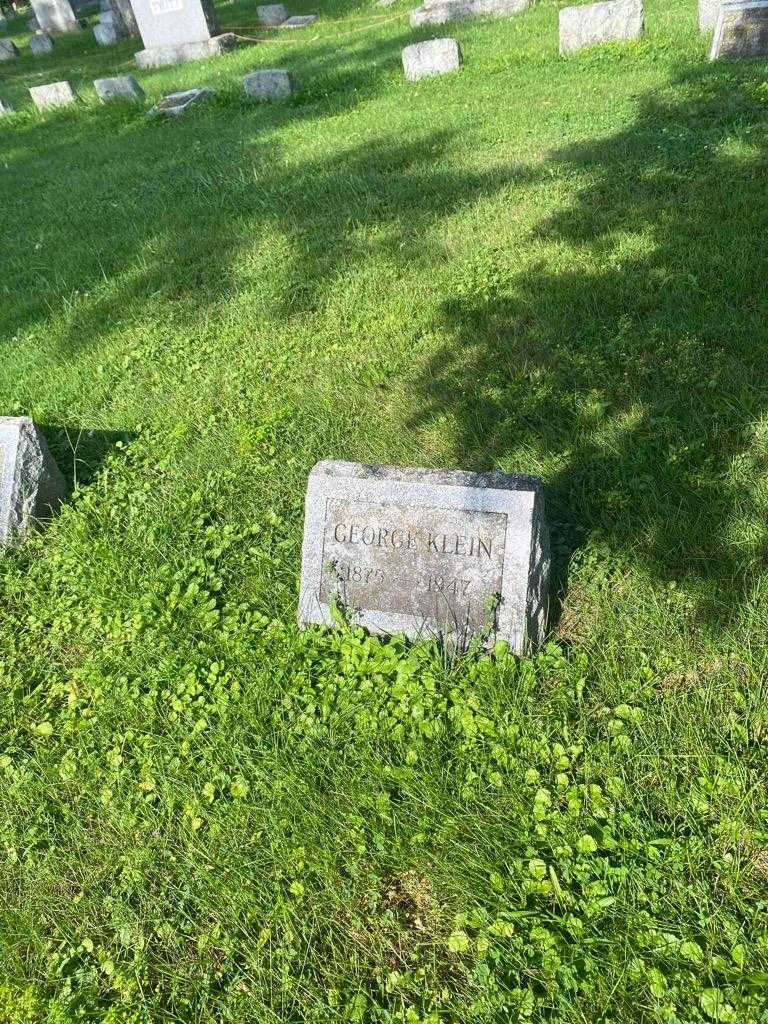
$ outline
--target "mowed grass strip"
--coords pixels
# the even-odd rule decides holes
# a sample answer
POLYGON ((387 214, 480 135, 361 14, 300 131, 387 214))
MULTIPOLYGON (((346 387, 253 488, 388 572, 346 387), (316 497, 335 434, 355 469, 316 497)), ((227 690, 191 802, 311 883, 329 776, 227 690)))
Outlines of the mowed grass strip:
MULTIPOLYGON (((643 42, 557 56, 557 3, 544 0, 515 18, 410 31, 403 0, 386 9, 338 1, 302 33, 260 31, 251 4, 220 5, 222 27, 261 40, 222 59, 140 73, 132 65, 136 41, 100 50, 89 34, 58 40, 54 54, 0 64, 0 95, 19 109, 0 124, 0 412, 35 416, 75 493, 49 530, 0 561, 0 1021, 217 1022, 661 1022, 762 1024, 768 1009, 768 694, 766 690, 767 357, 763 243, 768 212, 768 73, 764 62, 708 64, 693 0, 649 1, 643 42), (557 593, 548 648, 520 662, 503 649, 449 660, 431 646, 295 628, 304 484, 320 457, 537 473, 545 480, 554 544, 557 593), (215 87, 218 98, 175 121, 148 120, 145 107, 99 106, 91 79, 134 71, 149 99, 195 85, 215 87), (401 76, 400 47, 433 34, 458 38, 466 61, 457 74, 410 85, 401 76), (289 67, 300 85, 291 101, 259 107, 246 102, 239 79, 258 67, 289 67), (74 108, 40 116, 30 108, 28 86, 67 78, 82 97, 74 108)), ((9 32, 23 45, 23 18, 9 32)))

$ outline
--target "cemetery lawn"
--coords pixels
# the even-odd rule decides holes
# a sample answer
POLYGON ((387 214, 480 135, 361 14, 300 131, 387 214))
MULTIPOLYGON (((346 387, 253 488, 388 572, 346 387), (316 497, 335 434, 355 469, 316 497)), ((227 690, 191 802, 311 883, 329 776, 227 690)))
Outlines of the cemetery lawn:
POLYGON ((35 417, 75 492, 50 529, 0 561, 0 1021, 220 1024, 287 1022, 764 1024, 768 1010, 768 293, 765 270, 768 211, 768 68, 764 62, 708 64, 693 0, 647 0, 645 40, 558 58, 555 0, 513 18, 410 31, 405 0, 389 8, 329 0, 316 27, 294 33, 257 31, 252 3, 221 4, 222 25, 263 40, 226 58, 141 73, 131 66, 135 42, 100 50, 88 34, 59 41, 54 54, 0 64, 0 95, 19 109, 0 123, 0 413, 35 417), (540 474, 545 484, 555 552, 557 598, 547 647, 534 659, 515 660, 504 648, 451 660, 428 645, 372 639, 354 631, 300 633, 295 625, 304 491, 312 464, 322 457, 540 474), (172 122, 147 119, 145 108, 97 105, 92 78, 134 71, 152 101, 177 88, 212 85, 217 99, 172 122), (459 73, 410 86, 401 75, 400 48, 432 34, 458 38, 466 60, 459 73), (239 79, 257 67, 290 67, 301 86, 293 100, 259 108, 244 101, 239 79), (41 116, 30 109, 27 87, 67 78, 82 96, 77 107, 41 116))

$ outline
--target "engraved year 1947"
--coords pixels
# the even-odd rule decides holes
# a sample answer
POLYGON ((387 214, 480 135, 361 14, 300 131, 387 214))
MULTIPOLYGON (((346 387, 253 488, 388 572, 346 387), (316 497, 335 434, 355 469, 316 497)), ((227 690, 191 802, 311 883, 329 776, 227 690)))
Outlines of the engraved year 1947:
POLYGON ((427 589, 429 592, 450 593, 456 596, 467 596, 471 581, 454 577, 434 576, 429 576, 427 580, 427 589))

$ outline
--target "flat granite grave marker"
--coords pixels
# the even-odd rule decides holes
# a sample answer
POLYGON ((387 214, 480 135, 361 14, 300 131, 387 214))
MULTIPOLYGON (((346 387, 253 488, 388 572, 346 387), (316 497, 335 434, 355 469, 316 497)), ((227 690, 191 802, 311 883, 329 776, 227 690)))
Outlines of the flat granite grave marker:
POLYGON ((283 4, 272 4, 268 5, 262 5, 257 7, 257 16, 259 24, 266 27, 274 27, 279 25, 290 17, 290 13, 287 7, 283 4))
POLYGON ((559 20, 560 54, 572 53, 587 46, 640 38, 644 29, 644 16, 642 0, 608 0, 610 1, 560 9, 559 20))
POLYGON ((318 463, 310 474, 306 498, 299 623, 334 625, 333 604, 344 606, 353 623, 385 636, 401 632, 414 639, 438 635, 462 646, 478 635, 489 644, 505 639, 517 654, 539 646, 544 636, 549 568, 549 545, 540 483, 535 478, 492 473, 426 470, 326 461, 318 463))
POLYGON ((283 99, 291 95, 294 89, 294 84, 292 76, 289 71, 281 69, 262 69, 246 75, 243 79, 243 84, 246 95, 251 99, 261 102, 283 99))
POLYGON ((318 15, 314 14, 308 15, 299 15, 291 16, 277 26, 280 29, 296 29, 309 26, 318 20, 318 15))
POLYGON ((145 99, 145 93, 132 74, 94 80, 93 84, 98 97, 102 103, 118 100, 139 101, 145 99))
POLYGON ((194 88, 189 90, 167 95, 162 99, 150 110, 150 114, 154 116, 164 115, 175 116, 182 114, 191 107, 214 96, 216 92, 207 88, 194 88))
POLYGON ((30 87, 29 92, 32 99, 38 110, 44 110, 68 105, 75 102, 78 97, 67 80, 34 87, 30 87))
POLYGON ((19 50, 11 40, 0 40, 0 61, 7 61, 19 57, 19 50))
POLYGON ((49 518, 65 499, 67 490, 65 481, 49 451, 46 443, 30 417, 0 417, 0 545, 16 544, 23 540, 33 519, 43 520, 49 518))
POLYGON ((78 32, 82 27, 69 0, 31 0, 31 5, 39 27, 45 32, 62 33, 78 32))
POLYGON ((410 81, 417 81, 425 77, 443 74, 456 70, 461 64, 461 54, 459 46, 456 40, 449 38, 440 38, 413 44, 403 49, 401 56, 406 78, 410 81))
POLYGON ((29 43, 30 51, 36 56, 48 54, 54 50, 54 43, 50 36, 44 33, 38 33, 30 38, 29 43))
POLYGON ((768 57, 768 0, 748 0, 748 2, 740 2, 722 3, 718 13, 710 55, 711 60, 722 58, 740 59, 761 58, 768 57))

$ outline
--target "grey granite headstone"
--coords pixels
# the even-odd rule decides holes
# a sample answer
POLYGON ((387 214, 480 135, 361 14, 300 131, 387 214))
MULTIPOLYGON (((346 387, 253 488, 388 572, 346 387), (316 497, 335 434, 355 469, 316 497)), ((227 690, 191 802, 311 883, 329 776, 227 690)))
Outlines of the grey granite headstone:
POLYGON ((68 105, 75 102, 77 97, 70 84, 66 81, 57 82, 29 88, 29 93, 38 110, 44 110, 68 105))
POLYGON ((115 45, 121 41, 122 36, 114 24, 104 23, 98 23, 93 28, 93 34, 96 41, 100 46, 111 46, 115 45))
POLYGON ((9 103, 1 99, 0 100, 0 118, 11 114, 15 111, 14 110, 13 106, 9 103))
POLYGON ((312 15, 291 16, 277 26, 280 29, 296 29, 309 26, 319 19, 317 14, 310 14, 312 15))
POLYGON ((67 495, 66 484, 48 449, 46 442, 29 417, 0 417, 0 545, 9 545, 21 542, 26 535, 31 521, 48 519, 58 508, 67 495))
POLYGON ((560 50, 561 54, 571 53, 587 46, 640 38, 644 29, 644 17, 642 0, 609 0, 609 1, 561 9, 559 16, 560 50))
POLYGON ((172 94, 165 97, 154 107, 150 110, 150 114, 154 116, 162 115, 177 116, 186 112, 189 108, 214 96, 216 92, 207 88, 195 88, 172 94))
POLYGON ((267 101, 283 99, 291 95, 294 89, 294 84, 292 76, 287 70, 277 69, 262 69, 246 75, 243 79, 243 83, 246 95, 251 99, 258 101, 267 101))
POLYGON ((44 33, 38 33, 30 38, 29 43, 30 51, 36 56, 48 54, 54 50, 54 43, 50 36, 44 33))
POLYGON ((19 50, 11 40, 4 40, 0 40, 0 61, 6 61, 19 57, 19 50))
POLYGON ((103 104, 115 100, 142 101, 145 97, 145 93, 132 74, 94 80, 94 87, 98 97, 103 104))
POLYGON ((768 0, 748 0, 748 2, 722 3, 717 18, 710 56, 712 60, 723 58, 739 59, 768 57, 768 0))
POLYGON ((714 30, 720 5, 723 0, 699 0, 698 14, 699 22, 699 29, 702 33, 714 30))
POLYGON ((31 4, 40 29, 46 32, 61 33, 77 32, 82 28, 69 0, 31 0, 31 4))
POLYGON ((513 15, 530 7, 531 0, 429 0, 419 8, 411 12, 410 19, 412 27, 428 24, 438 25, 453 21, 485 16, 492 17, 504 17, 513 15))
POLYGON ((417 81, 424 77, 438 75, 454 71, 461 65, 461 54, 458 43, 454 39, 446 38, 440 38, 413 44, 403 49, 401 56, 406 78, 410 81, 417 81))
POLYGON ((404 633, 412 638, 440 635, 463 645, 474 636, 507 641, 517 654, 541 644, 545 627, 549 563, 548 537, 540 482, 529 477, 373 466, 344 462, 320 462, 310 473, 306 498, 299 619, 302 626, 313 623, 333 625, 333 604, 342 605, 354 623, 380 634, 404 633))
POLYGON ((290 13, 287 7, 283 4, 271 4, 269 5, 262 5, 257 7, 257 17, 260 25, 268 27, 273 27, 278 25, 285 21, 290 17, 290 13))

